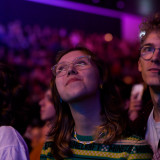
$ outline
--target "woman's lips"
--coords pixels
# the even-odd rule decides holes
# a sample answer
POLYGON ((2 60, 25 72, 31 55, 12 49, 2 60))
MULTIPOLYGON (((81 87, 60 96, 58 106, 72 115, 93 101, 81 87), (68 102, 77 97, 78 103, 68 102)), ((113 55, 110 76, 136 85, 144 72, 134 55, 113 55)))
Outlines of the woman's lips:
POLYGON ((81 81, 81 79, 75 78, 71 78, 66 82, 66 86, 67 85, 73 82, 77 81, 81 81))

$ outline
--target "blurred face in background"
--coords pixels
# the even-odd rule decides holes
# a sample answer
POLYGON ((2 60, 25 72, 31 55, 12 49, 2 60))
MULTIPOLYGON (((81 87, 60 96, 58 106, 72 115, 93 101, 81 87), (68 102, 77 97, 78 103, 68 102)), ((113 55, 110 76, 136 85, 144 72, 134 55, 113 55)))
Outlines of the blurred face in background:
POLYGON ((55 118, 56 113, 55 110, 54 105, 52 101, 52 96, 51 91, 49 88, 45 93, 44 97, 42 97, 44 98, 40 100, 39 104, 41 108, 40 107, 40 112, 41 120, 46 121, 53 121, 55 118))

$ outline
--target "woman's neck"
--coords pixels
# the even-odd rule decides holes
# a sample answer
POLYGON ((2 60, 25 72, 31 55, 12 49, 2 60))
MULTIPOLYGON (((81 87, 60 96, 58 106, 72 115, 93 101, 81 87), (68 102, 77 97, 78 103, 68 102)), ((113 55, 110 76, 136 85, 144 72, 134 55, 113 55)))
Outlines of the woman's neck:
POLYGON ((94 97, 87 97, 87 98, 82 100, 78 102, 70 103, 70 107, 73 118, 75 122, 75 129, 77 133, 77 134, 89 136, 89 135, 93 135, 97 126, 101 124, 101 119, 100 115, 101 109, 100 99, 99 95, 95 95, 94 97))

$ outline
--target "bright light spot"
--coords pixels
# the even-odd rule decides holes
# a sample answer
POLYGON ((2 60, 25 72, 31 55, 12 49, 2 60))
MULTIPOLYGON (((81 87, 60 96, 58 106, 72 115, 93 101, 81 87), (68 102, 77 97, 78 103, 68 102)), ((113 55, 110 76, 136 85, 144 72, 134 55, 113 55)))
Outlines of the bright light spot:
POLYGON ((109 42, 112 41, 113 37, 111 33, 108 33, 104 35, 104 37, 105 41, 109 42))
POLYGON ((152 0, 140 0, 136 1, 138 2, 137 6, 138 4, 138 11, 140 14, 147 15, 151 14, 151 13, 154 9, 154 1, 152 0))
POLYGON ((146 32, 145 31, 141 31, 139 35, 139 36, 141 39, 144 35, 145 37, 146 32))
POLYGON ((127 84, 132 84, 133 82, 133 78, 130 76, 126 76, 123 78, 123 82, 127 84))

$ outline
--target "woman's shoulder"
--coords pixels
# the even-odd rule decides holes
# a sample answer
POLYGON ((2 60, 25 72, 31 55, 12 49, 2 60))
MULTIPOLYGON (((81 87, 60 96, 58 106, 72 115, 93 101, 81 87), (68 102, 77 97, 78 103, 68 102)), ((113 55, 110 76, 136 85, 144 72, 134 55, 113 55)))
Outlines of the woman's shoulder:
POLYGON ((49 138, 45 141, 45 142, 43 146, 43 150, 46 150, 52 147, 54 142, 53 143, 53 139, 49 138))
POLYGON ((47 158, 45 157, 50 157, 50 159, 54 159, 53 156, 53 154, 51 152, 52 148, 51 150, 53 143, 53 139, 47 139, 43 146, 43 148, 41 152, 40 159, 44 160, 42 159, 46 160, 47 158))
POLYGON ((135 135, 131 135, 129 136, 124 138, 124 139, 132 141, 143 141, 144 139, 143 138, 139 136, 134 134, 135 135))
POLYGON ((121 144, 128 145, 148 145, 146 141, 144 141, 146 140, 141 137, 136 135, 131 135, 131 136, 123 138, 115 142, 116 143, 120 144, 123 145, 121 144))
POLYGON ((151 148, 146 141, 142 138, 136 135, 131 135, 133 136, 126 137, 119 140, 114 143, 115 146, 120 146, 118 147, 122 148, 128 152, 128 153, 133 154, 142 155, 150 157, 151 160, 151 158, 153 153, 151 148))
POLYGON ((152 149, 151 148, 146 141, 146 140, 141 137, 136 135, 132 135, 132 136, 127 137, 119 140, 114 143, 116 144, 124 146, 123 145, 130 147, 128 148, 132 148, 132 151, 139 150, 141 152, 146 153, 144 152, 148 153, 152 153, 152 149))

